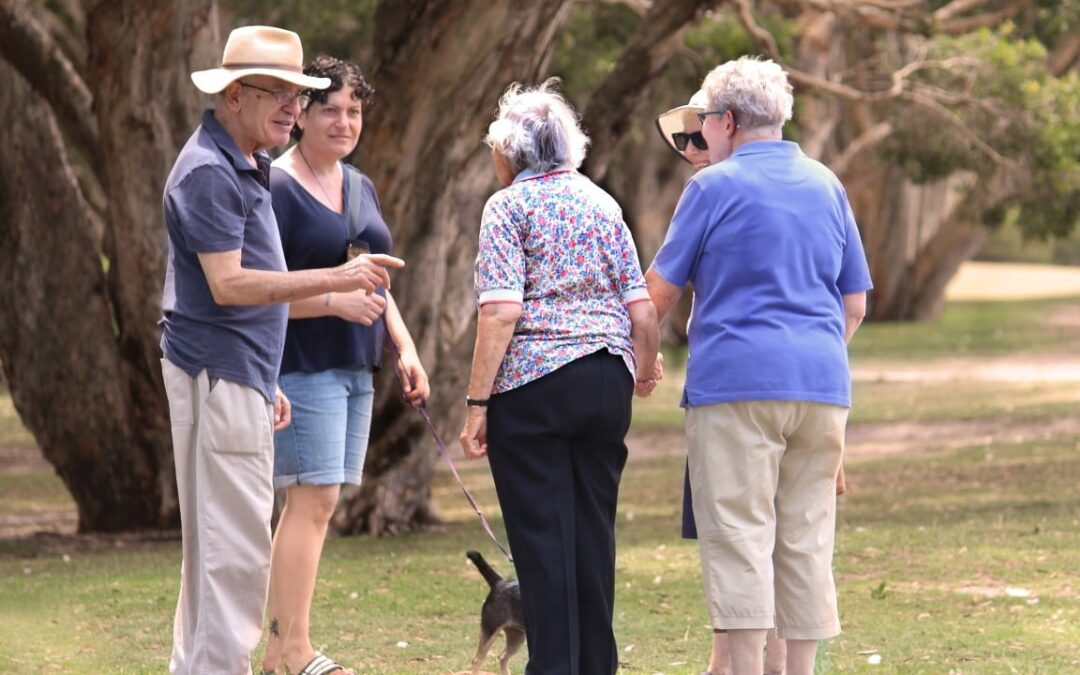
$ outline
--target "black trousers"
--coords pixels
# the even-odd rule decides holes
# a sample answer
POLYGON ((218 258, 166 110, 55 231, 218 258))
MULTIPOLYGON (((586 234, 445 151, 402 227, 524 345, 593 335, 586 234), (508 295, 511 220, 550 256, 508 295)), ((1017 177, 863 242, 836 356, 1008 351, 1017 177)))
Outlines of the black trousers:
POLYGON ((488 456, 522 593, 529 657, 526 675, 611 675, 617 670, 617 650, 612 628, 615 560, 614 524, 619 483, 627 455, 624 439, 629 427, 634 381, 622 359, 603 350, 579 359, 531 383, 491 398, 488 416, 488 456))

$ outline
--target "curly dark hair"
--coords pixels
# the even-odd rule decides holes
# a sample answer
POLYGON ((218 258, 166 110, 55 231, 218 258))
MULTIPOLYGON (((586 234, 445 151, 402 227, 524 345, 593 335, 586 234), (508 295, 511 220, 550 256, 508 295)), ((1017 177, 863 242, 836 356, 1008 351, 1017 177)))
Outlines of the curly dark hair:
MULTIPOLYGON (((347 85, 353 89, 352 98, 361 102, 366 111, 374 101, 375 90, 365 79, 359 65, 324 54, 320 54, 303 69, 304 75, 329 78, 331 82, 330 86, 325 90, 307 89, 301 94, 307 101, 305 109, 314 103, 326 104, 329 94, 338 91, 347 85)), ((295 124, 291 133, 294 140, 299 140, 304 132, 295 124)))

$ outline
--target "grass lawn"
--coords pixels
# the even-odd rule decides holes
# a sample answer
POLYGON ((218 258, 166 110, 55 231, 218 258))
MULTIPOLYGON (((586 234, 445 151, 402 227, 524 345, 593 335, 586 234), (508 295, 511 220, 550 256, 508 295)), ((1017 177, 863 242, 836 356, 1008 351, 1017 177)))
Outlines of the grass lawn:
MULTIPOLYGON (((1035 443, 982 445, 915 460, 862 461, 849 466, 849 480, 859 488, 843 499, 837 537, 836 570, 845 633, 822 647, 819 672, 944 673, 1080 673, 1080 597, 1080 461, 1076 439, 1054 439, 1035 443), (880 666, 867 666, 870 651, 883 657, 880 666)), ((89 550, 40 542, 6 543, 0 558, 0 672, 160 672, 167 654, 180 555, 178 542, 102 544, 89 550)), ((445 531, 390 539, 336 539, 329 541, 315 600, 314 635, 321 646, 364 673, 449 673, 467 668, 486 586, 462 555, 469 548, 480 548, 500 570, 508 568, 456 501, 457 488, 441 476, 434 489, 439 501, 455 507, 445 531)), ((698 673, 707 658, 708 640, 695 546, 677 539, 677 491, 681 478, 681 459, 667 457, 632 462, 625 476, 619 518, 617 629, 625 672, 698 673)), ((501 529, 492 489, 481 465, 467 467, 466 478, 501 529)))
POLYGON ((6 391, 0 388, 0 447, 13 447, 24 448, 35 447, 34 439, 21 423, 10 396, 6 391))
MULTIPOLYGON (((1048 425, 1077 414, 1077 383, 943 378, 935 381, 857 381, 853 424, 972 420, 989 428, 1004 422, 1047 433, 974 434, 968 443, 931 446, 916 455, 862 456, 847 463, 851 492, 840 501, 835 568, 845 633, 821 646, 819 673, 1080 673, 1080 472, 1080 435, 1048 425)), ((0 672, 163 673, 169 647, 180 560, 179 539, 63 538, 0 539, 0 672)), ((478 548, 498 570, 509 568, 489 543, 447 473, 439 472, 432 489, 447 525, 439 531, 387 539, 350 538, 329 540, 316 592, 312 634, 318 646, 361 673, 450 673, 465 670, 471 661, 486 586, 463 553, 478 548)), ((709 643, 696 546, 678 538, 683 456, 672 452, 632 459, 624 476, 619 514, 616 627, 624 673, 698 674, 706 665, 709 643)), ((852 357, 854 365, 969 363, 972 367, 986 359, 1059 356, 1080 362, 1079 335, 1047 320, 1080 304, 1068 299, 1043 302, 956 304, 936 325, 870 325, 857 335, 852 357)), ((60 481, 46 472, 0 474, 0 518, 20 510, 61 508, 67 498, 60 481)), ((669 355, 669 378, 655 398, 636 405, 636 430, 678 428, 679 355, 669 355)), ((499 532, 502 524, 485 464, 464 464, 462 474, 499 532)), ((521 654, 510 665, 519 674, 525 661, 521 654)))

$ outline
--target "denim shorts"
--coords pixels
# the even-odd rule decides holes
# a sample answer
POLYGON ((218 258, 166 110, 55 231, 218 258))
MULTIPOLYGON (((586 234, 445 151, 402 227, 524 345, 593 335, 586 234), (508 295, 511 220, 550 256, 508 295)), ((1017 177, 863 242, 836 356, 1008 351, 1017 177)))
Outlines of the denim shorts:
POLYGON ((275 489, 296 485, 335 485, 345 483, 359 485, 368 444, 373 402, 373 376, 370 368, 334 369, 310 373, 296 372, 281 374, 279 384, 291 404, 292 423, 286 428, 275 433, 274 480, 275 489))

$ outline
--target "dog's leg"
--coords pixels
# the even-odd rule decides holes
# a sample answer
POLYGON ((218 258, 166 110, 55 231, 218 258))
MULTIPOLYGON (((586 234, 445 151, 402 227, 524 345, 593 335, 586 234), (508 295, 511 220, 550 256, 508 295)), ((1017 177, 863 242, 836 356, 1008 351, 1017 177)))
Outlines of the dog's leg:
POLYGON ((485 634, 481 629, 479 640, 478 648, 472 664, 474 675, 478 674, 481 666, 487 654, 497 637, 497 632, 489 634, 485 634))
POLYGON ((520 648, 525 643, 526 633, 520 629, 505 627, 506 643, 504 651, 500 654, 499 659, 500 671, 501 675, 511 675, 508 664, 510 659, 520 648))

